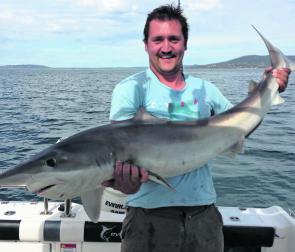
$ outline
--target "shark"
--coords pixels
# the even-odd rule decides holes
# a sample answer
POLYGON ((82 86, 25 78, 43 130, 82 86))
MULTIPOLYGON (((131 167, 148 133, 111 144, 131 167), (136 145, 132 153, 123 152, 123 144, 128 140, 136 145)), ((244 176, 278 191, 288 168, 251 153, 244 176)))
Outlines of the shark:
MULTIPOLYGON (((218 155, 226 153, 234 154, 242 152, 245 138, 251 134, 260 124, 272 105, 276 105, 284 102, 278 91, 278 85, 271 73, 267 73, 259 82, 252 82, 250 94, 242 101, 223 113, 207 118, 194 121, 172 121, 156 118, 147 113, 144 109, 140 109, 134 119, 127 121, 99 126, 80 132, 52 145, 33 156, 26 161, 2 172, 0 176, 0 187, 26 187, 29 191, 54 200, 62 200, 80 197, 84 208, 90 220, 94 222, 99 222, 101 199, 104 188, 102 182, 113 178, 115 160, 128 161, 147 170, 152 181, 171 187, 166 178, 186 173, 199 168, 218 155)), ((295 63, 288 59, 279 49, 274 46, 254 27, 268 49, 272 69, 286 67, 293 71, 295 70, 295 63)))

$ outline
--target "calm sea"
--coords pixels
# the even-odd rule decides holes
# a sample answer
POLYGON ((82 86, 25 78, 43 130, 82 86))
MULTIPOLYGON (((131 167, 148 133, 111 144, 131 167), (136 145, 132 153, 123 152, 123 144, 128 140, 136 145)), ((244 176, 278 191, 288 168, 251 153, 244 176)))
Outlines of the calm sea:
MULTIPOLYGON (((94 69, 6 69, 0 68, 0 171, 10 167, 54 143, 61 137, 65 137, 86 129, 107 123, 111 98, 112 89, 117 82, 134 73, 143 70, 138 68, 94 69)), ((279 205, 286 209, 291 208, 295 210, 295 80, 295 75, 290 78, 288 90, 282 95, 287 102, 272 109, 266 116, 263 122, 246 142, 245 153, 233 158, 218 157, 215 161, 213 172, 218 198, 218 204, 223 206, 264 207, 279 205)), ((250 79, 259 80, 263 69, 201 69, 193 70, 189 69, 189 73, 209 80, 216 84, 226 96, 235 104, 239 102, 247 96, 247 83, 250 79)), ((36 196, 22 189, 9 190, 0 188, 0 200, 42 200, 36 196)))

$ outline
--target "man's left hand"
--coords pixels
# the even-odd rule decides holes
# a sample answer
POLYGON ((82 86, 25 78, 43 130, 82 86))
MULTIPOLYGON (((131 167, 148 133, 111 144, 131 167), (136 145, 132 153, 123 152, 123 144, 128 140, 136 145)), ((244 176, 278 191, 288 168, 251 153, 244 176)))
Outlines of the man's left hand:
POLYGON ((288 68, 282 68, 274 69, 273 71, 272 67, 269 67, 265 69, 265 73, 269 73, 272 72, 272 76, 277 79, 276 80, 279 86, 279 92, 284 92, 287 86, 288 82, 289 75, 291 72, 292 71, 288 68))

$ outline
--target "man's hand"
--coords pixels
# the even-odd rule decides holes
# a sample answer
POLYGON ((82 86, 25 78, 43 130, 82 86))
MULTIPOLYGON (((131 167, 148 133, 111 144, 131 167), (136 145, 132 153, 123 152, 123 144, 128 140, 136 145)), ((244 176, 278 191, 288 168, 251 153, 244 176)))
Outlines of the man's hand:
POLYGON ((279 86, 279 92, 284 92, 286 88, 287 87, 289 74, 291 73, 291 70, 288 68, 284 68, 274 69, 273 71, 272 67, 269 67, 265 69, 265 74, 272 72, 272 76, 276 79, 279 86))
POLYGON ((136 193, 139 189, 142 183, 146 182, 148 179, 148 174, 146 170, 142 168, 128 163, 129 162, 116 161, 114 172, 114 178, 103 182, 102 185, 106 187, 112 187, 113 189, 121 191, 123 193, 127 194, 131 194, 136 193))

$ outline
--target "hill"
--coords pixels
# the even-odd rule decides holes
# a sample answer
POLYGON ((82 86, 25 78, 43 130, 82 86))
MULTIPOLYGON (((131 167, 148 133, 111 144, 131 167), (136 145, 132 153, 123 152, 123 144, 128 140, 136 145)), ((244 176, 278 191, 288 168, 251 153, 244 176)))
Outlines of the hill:
MULTIPOLYGON (((248 56, 244 56, 230 60, 222 62, 204 65, 195 65, 191 67, 214 68, 254 68, 252 67, 259 68, 263 68, 269 66, 270 64, 269 56, 249 55, 248 56)), ((286 56, 289 58, 295 61, 295 56, 286 56)))

